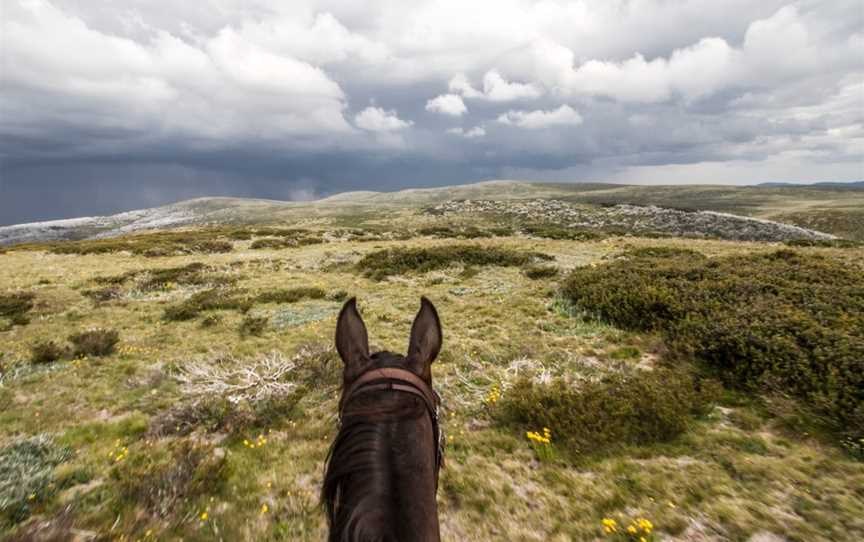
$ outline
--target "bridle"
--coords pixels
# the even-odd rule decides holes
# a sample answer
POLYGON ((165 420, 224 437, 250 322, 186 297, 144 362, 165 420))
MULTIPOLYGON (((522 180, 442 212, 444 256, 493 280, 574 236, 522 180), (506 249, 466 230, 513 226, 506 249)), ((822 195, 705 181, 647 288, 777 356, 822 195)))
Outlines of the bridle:
POLYGON ((411 394, 423 400, 428 414, 432 423, 436 454, 435 461, 436 468, 435 475, 437 485, 439 472, 444 463, 444 437, 439 425, 439 410, 441 401, 440 397, 431 386, 414 373, 407 370, 393 367, 371 369, 363 373, 348 387, 344 390, 339 406, 339 419, 341 424, 346 406, 355 396, 373 391, 386 390, 392 390, 411 394))

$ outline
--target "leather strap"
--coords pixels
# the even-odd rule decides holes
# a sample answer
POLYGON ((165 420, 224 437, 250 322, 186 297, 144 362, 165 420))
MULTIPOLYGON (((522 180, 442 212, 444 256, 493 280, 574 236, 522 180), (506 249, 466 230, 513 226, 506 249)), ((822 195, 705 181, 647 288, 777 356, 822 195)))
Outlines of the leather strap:
POLYGON ((412 372, 398 368, 386 367, 367 371, 357 378, 343 394, 339 408, 340 416, 351 397, 360 391, 379 389, 392 389, 414 394, 424 400, 433 420, 437 422, 438 414, 439 397, 424 380, 412 372), (372 386, 366 385, 379 380, 392 381, 388 384, 372 386))
POLYGON ((438 484, 438 472, 444 463, 444 436, 439 425, 438 408, 440 404, 440 397, 427 383, 414 373, 404 369, 388 367, 369 370, 356 379, 343 393, 339 406, 339 417, 341 421, 346 406, 353 396, 371 391, 382 390, 393 390, 413 394, 423 400, 432 423, 435 446, 435 460, 436 468, 435 473, 436 489, 438 484))

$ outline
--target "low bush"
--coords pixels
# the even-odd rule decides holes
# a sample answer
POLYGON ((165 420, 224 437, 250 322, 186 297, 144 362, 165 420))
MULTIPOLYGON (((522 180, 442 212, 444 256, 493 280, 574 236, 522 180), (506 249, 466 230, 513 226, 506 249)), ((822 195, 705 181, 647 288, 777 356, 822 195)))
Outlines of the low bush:
POLYGON ((222 323, 223 319, 221 315, 216 314, 212 314, 203 318, 200 323, 201 327, 204 328, 214 327, 222 323))
POLYGON ((32 363, 41 364, 54 362, 62 358, 68 353, 66 348, 57 344, 53 341, 40 341, 30 346, 30 359, 32 363))
POLYGON ((290 248, 307 245, 323 243, 323 239, 315 236, 286 236, 282 237, 272 237, 257 239, 250 244, 250 249, 277 249, 290 248))
POLYGON ((696 358, 718 373, 727 384, 743 388, 777 387, 803 400, 834 421, 837 430, 856 435, 864 434, 864 272, 847 262, 814 254, 801 254, 787 249, 764 254, 708 259, 687 252, 660 257, 642 252, 598 268, 582 268, 573 272, 563 284, 563 294, 581 308, 625 329, 660 331, 673 354, 696 358))
POLYGON ((87 290, 83 291, 82 295, 90 299, 97 304, 106 302, 118 298, 122 295, 122 289, 118 286, 106 286, 106 287, 87 290))
POLYGON ((119 334, 116 330, 110 329, 93 329, 71 335, 68 339, 73 344, 72 355, 76 357, 93 356, 98 357, 110 355, 114 352, 116 346, 119 341, 119 334))
POLYGON ((218 492, 223 486, 228 474, 227 464, 224 453, 217 453, 212 446, 182 440, 173 442, 164 448, 134 449, 115 464, 111 476, 122 497, 132 506, 141 507, 153 517, 167 518, 181 515, 184 511, 183 505, 200 496, 218 492))
POLYGON ((423 236, 430 236, 440 238, 454 238, 469 239, 499 237, 512 235, 512 229, 504 227, 496 227, 487 229, 483 229, 473 226, 465 226, 461 227, 449 226, 431 226, 417 230, 417 234, 423 236))
POLYGON ((247 315, 241 322, 239 330, 241 335, 245 336, 250 335, 259 336, 263 334, 267 327, 269 320, 266 316, 259 316, 247 315))
POLYGON ((561 226, 556 224, 531 224, 522 226, 523 233, 531 236, 557 240, 575 240, 582 241, 599 240, 607 237, 603 233, 593 230, 561 226))
POLYGON ((374 280, 381 280, 389 276, 414 272, 423 273, 459 264, 466 266, 523 266, 539 260, 552 260, 551 256, 536 252, 519 251, 511 249, 470 245, 445 245, 431 248, 400 248, 386 249, 367 254, 357 264, 357 269, 374 280))
POLYGON ((528 278, 532 280, 538 280, 544 278, 549 278, 557 276, 559 272, 557 267, 549 265, 544 265, 534 264, 525 267, 522 272, 528 278))
POLYGON ((71 454, 67 448, 57 446, 48 435, 38 435, 33 437, 24 438, 0 448, 0 526, 4 523, 12 524, 17 523, 29 516, 32 507, 47 500, 56 489, 54 485, 54 468, 69 458, 71 454))
POLYGON ((212 310, 238 310, 246 313, 255 303, 241 290, 222 288, 214 288, 195 293, 187 299, 175 305, 171 305, 164 310, 163 319, 170 321, 182 321, 194 319, 203 311, 212 310))
POLYGON ((830 248, 839 248, 843 249, 848 248, 859 248, 864 246, 864 243, 859 241, 844 239, 792 239, 784 242, 787 246, 796 247, 807 247, 830 248))
POLYGON ((162 288, 169 284, 192 285, 198 285, 206 283, 208 279, 202 274, 207 270, 207 266, 200 262, 194 262, 185 266, 168 268, 154 269, 149 270, 146 278, 141 282, 140 287, 143 290, 154 290, 162 288))
POLYGON ((276 289, 260 293, 254 299, 256 303, 293 303, 305 299, 321 299, 326 296, 326 292, 320 288, 314 287, 297 287, 289 289, 276 289))
POLYGON ((623 445, 643 445, 670 440, 685 432, 694 416, 705 415, 720 395, 719 382, 708 380, 696 380, 692 375, 669 369, 657 369, 652 371, 640 371, 632 374, 612 373, 598 381, 587 381, 574 385, 558 379, 548 384, 538 384, 528 380, 521 380, 503 394, 494 413, 500 422, 517 427, 522 431, 529 431, 539 427, 549 428, 556 441, 571 451, 586 454, 623 445))
POLYGON ((34 294, 30 292, 16 292, 14 293, 0 294, 0 318, 8 320, 11 326, 18 325, 25 325, 30 322, 27 314, 33 307, 34 294))

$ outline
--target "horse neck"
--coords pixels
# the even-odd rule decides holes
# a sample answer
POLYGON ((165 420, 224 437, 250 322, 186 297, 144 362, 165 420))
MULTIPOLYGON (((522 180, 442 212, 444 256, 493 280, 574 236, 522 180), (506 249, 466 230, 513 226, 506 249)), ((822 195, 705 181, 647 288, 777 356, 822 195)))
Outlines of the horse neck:
POLYGON ((339 505, 335 511, 330 540, 349 541, 367 540, 435 542, 440 540, 436 498, 437 472, 432 423, 424 408, 422 416, 381 422, 361 421, 345 426, 338 437, 324 483, 339 478, 339 505))

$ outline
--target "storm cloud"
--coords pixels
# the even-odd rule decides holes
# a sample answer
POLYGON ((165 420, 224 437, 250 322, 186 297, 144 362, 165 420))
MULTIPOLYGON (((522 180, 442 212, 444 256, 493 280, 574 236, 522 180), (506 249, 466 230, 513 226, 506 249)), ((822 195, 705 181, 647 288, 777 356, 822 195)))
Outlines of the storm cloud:
POLYGON ((745 183, 772 180, 848 180, 864 178, 864 11, 858 1, 653 0, 352 2, 296 0, 213 1, 0 0, 0 79, 0 224, 111 212, 204 195, 305 199, 351 189, 388 190, 499 178, 574 181, 745 183))

